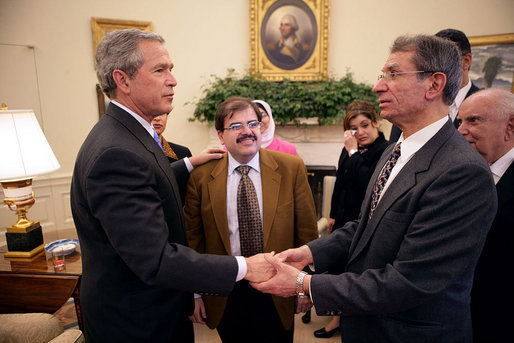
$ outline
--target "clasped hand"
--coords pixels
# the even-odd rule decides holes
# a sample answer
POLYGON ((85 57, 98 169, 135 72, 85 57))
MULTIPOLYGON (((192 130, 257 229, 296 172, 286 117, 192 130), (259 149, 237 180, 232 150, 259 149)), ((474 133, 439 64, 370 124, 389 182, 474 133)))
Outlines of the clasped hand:
MULTIPOLYGON (((263 262, 268 264, 266 277, 257 278, 252 275, 246 277, 250 282, 251 286, 262 292, 284 297, 290 297, 296 295, 296 280, 300 271, 307 265, 312 263, 312 255, 308 246, 304 246, 294 249, 289 249, 277 255, 272 254, 264 254, 256 255, 252 257, 259 256, 263 258, 263 262)), ((250 273, 250 265, 248 268, 250 273)))

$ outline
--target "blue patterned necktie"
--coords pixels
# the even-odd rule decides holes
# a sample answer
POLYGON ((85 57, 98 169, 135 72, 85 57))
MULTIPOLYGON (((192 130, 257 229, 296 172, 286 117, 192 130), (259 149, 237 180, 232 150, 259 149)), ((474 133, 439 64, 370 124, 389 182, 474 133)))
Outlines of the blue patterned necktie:
POLYGON ((163 152, 164 154, 164 150, 161 142, 158 135, 153 127, 153 137, 156 142, 160 148, 163 152))
POLYGON ((237 208, 239 227, 240 243, 241 255, 245 257, 249 257, 259 253, 263 252, 263 233, 258 200, 254 185, 248 174, 251 167, 246 165, 241 165, 235 169, 241 174, 241 179, 238 186, 237 199, 237 208))
POLYGON ((371 204, 369 215, 368 219, 370 219, 373 214, 375 209, 377 205, 382 191, 390 175, 391 171, 395 165, 398 159, 401 154, 401 142, 395 146, 389 158, 386 162, 373 188, 371 204))

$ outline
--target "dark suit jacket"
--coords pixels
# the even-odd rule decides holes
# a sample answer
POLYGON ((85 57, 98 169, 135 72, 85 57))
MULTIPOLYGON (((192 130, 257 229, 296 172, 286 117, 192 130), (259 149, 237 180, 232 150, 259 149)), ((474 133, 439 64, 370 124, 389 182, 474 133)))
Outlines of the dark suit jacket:
MULTIPOLYGON (((397 142, 402 132, 394 123, 391 129, 389 140, 391 142, 397 142)), ((469 97, 471 95, 481 89, 472 83, 470 89, 466 95, 465 98, 469 97)), ((453 123, 456 129, 459 127, 459 122, 457 117, 456 117, 453 123)))
POLYGON ((379 137, 368 147, 366 152, 362 153, 358 152, 349 157, 347 150, 344 147, 339 160, 334 189, 331 200, 331 206, 330 217, 335 219, 334 229, 341 227, 348 221, 357 219, 364 198, 367 185, 379 159, 388 144, 384 137, 383 133, 379 131, 379 137))
MULTIPOLYGON (((176 154, 179 159, 182 159, 186 157, 191 157, 192 155, 190 149, 185 146, 173 143, 168 141, 169 145, 176 154)), ((174 162, 178 160, 171 157, 168 157, 169 161, 174 162)))
POLYGON ((342 340, 346 343, 361 342, 471 342, 470 294, 474 269, 496 210, 496 194, 489 166, 449 121, 413 156, 396 177, 383 195, 371 219, 367 221, 374 182, 393 148, 393 143, 385 150, 369 183, 359 220, 350 222, 333 233, 308 244, 313 254, 316 274, 344 265, 345 272, 338 275, 313 275, 311 282, 311 293, 317 313, 321 315, 341 315, 342 340))
POLYGON ((186 157, 191 157, 192 155, 189 149, 185 146, 184 146, 170 142, 167 142, 172 149, 175 153, 179 159, 175 159, 171 157, 167 157, 169 161, 172 165, 174 170, 181 197, 181 203, 184 204, 186 191, 187 191, 187 182, 189 178, 189 172, 186 166, 185 167, 185 162, 181 162, 181 166, 176 166, 176 162, 181 160, 186 157))
POLYGON ((514 263, 514 251, 512 247, 514 240, 514 162, 510 166, 496 185, 498 197, 498 210, 488 235, 484 248, 477 264, 471 297, 471 310, 474 342, 514 342, 514 331, 512 327, 514 316, 511 309, 514 308, 514 283, 505 273, 514 263))
POLYGON ((86 340, 93 342, 169 342, 180 339, 188 320, 187 315, 192 309, 192 292, 207 292, 228 294, 233 287, 237 271, 237 263, 234 258, 223 256, 203 256, 189 248, 177 186, 172 168, 159 147, 145 129, 129 114, 114 104, 110 104, 105 114, 90 132, 79 152, 74 170, 71 189, 71 207, 81 246, 83 273, 81 284, 81 296, 86 340))
MULTIPOLYGON (((279 252, 291 248, 298 247, 316 238, 317 234, 315 207, 304 164, 300 157, 260 148, 260 159, 263 201, 263 218, 264 252, 279 252)), ((231 255, 226 200, 228 164, 228 153, 222 159, 211 161, 195 169, 190 176, 184 209, 190 245, 199 252, 226 255, 231 255)), ((207 314, 207 325, 214 329, 219 323, 226 307, 227 297, 204 297, 207 314)), ((289 329, 293 323, 294 305, 294 298, 272 297, 285 329, 289 329)))

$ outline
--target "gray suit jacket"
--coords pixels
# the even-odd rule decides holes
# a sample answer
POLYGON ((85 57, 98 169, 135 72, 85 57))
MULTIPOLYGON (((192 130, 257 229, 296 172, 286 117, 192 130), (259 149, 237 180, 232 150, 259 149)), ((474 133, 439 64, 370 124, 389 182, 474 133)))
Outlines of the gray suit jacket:
POLYGON ((188 323, 187 315, 192 309, 192 292, 208 292, 226 295, 232 290, 237 272, 237 263, 234 257, 211 255, 201 255, 187 247, 187 238, 177 185, 173 171, 168 160, 148 132, 130 115, 114 104, 110 104, 106 113, 94 127, 79 152, 74 171, 71 190, 71 207, 80 242, 83 265, 83 275, 81 285, 81 296, 86 340, 94 342, 169 342, 175 339, 179 342, 188 323))
POLYGON ((345 343, 360 342, 471 342, 470 293, 474 269, 496 210, 496 197, 494 183, 488 166, 483 159, 455 129, 450 120, 417 152, 394 179, 378 205, 371 220, 367 221, 373 184, 393 148, 393 144, 386 149, 369 183, 359 220, 349 223, 332 234, 308 244, 313 254, 316 273, 339 269, 340 275, 314 275, 311 281, 311 292, 317 312, 321 315, 341 315, 342 336, 345 343))

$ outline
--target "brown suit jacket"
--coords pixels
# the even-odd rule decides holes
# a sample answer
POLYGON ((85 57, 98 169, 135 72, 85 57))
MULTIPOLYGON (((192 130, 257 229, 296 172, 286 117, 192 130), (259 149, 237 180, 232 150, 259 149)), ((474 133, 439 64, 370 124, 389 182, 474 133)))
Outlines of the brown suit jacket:
MULTIPOLYGON (((315 208, 311 190, 309 185, 305 166, 299 157, 269 150, 260 149, 260 159, 263 201, 264 252, 279 252, 291 248, 298 247, 318 237, 316 226, 315 208)), ((190 247, 200 252, 224 255, 231 255, 226 202, 228 163, 228 153, 221 160, 214 160, 195 169, 190 175, 184 210, 190 247)), ((219 324, 226 306, 227 297, 203 296, 207 314, 207 325, 213 329, 219 324)), ((294 315, 294 298, 283 298, 274 296, 273 300, 285 329, 291 328, 294 315)))

